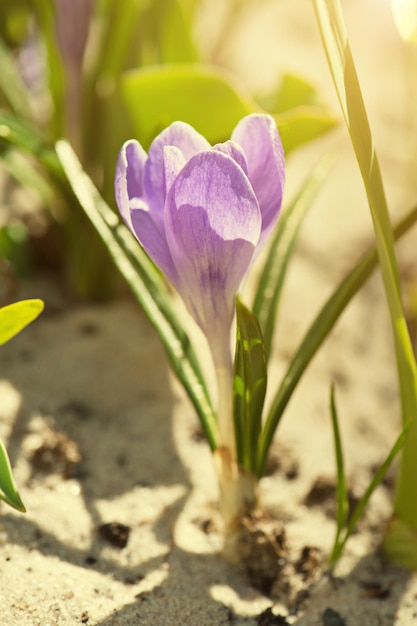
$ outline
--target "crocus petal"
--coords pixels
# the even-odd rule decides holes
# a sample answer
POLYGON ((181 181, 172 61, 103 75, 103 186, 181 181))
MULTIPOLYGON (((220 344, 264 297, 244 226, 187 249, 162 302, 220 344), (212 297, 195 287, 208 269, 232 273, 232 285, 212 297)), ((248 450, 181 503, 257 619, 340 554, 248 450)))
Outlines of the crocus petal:
POLYGON ((115 194, 118 207, 123 219, 130 229, 132 227, 132 223, 130 211, 131 203, 143 198, 144 191, 142 182, 144 166, 147 156, 141 145, 136 140, 130 140, 123 145, 120 151, 116 167, 115 182, 115 194))
POLYGON ((164 161, 165 179, 166 189, 167 194, 172 184, 176 178, 180 170, 185 166, 186 160, 183 154, 180 149, 174 146, 166 146, 164 149, 164 161))
POLYGON ((184 122, 174 122, 157 136, 152 143, 149 150, 144 172, 144 186, 146 198, 155 222, 160 223, 163 221, 163 210, 167 192, 165 166, 165 148, 168 146, 173 146, 179 149, 182 153, 185 161, 187 161, 193 156, 199 152, 210 149, 210 143, 192 127, 184 122))
POLYGON ((245 155, 242 148, 236 143, 230 140, 226 141, 227 142, 216 144, 213 149, 221 152, 228 155, 242 168, 246 175, 248 175, 248 168, 245 155))
POLYGON ((181 283, 178 288, 190 312, 208 337, 212 350, 216 353, 216 342, 223 353, 228 343, 228 336, 233 316, 235 294, 249 266, 261 232, 261 217, 257 199, 245 174, 232 158, 215 150, 196 155, 190 159, 178 175, 168 194, 165 211, 165 224, 167 240, 181 283))
POLYGON ((178 288, 179 280, 165 236, 154 222, 147 206, 139 201, 137 205, 131 209, 131 214, 132 230, 148 255, 173 284, 178 288))
POLYGON ((248 176, 258 200, 262 216, 262 231, 260 244, 265 240, 275 224, 281 208, 285 177, 285 165, 283 148, 275 122, 271 116, 263 114, 253 114, 242 119, 232 133, 232 141, 236 142, 243 148, 248 166, 248 176))

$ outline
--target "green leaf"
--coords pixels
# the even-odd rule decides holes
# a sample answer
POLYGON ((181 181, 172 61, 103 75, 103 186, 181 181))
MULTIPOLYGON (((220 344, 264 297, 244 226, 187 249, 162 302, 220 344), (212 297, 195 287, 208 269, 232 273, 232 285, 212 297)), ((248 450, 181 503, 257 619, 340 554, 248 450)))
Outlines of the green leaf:
POLYGON ((282 78, 277 90, 273 93, 260 101, 264 108, 273 114, 278 126, 285 151, 287 156, 293 150, 317 138, 333 129, 340 122, 335 117, 320 100, 318 92, 312 84, 301 77, 290 73, 285 73, 282 78))
POLYGON ((49 0, 37 0, 34 4, 35 13, 41 30, 46 54, 46 62, 48 73, 49 92, 52 99, 54 109, 54 113, 52 117, 52 131, 55 138, 63 136, 65 127, 65 102, 66 84, 67 80, 65 73, 61 55, 56 38, 55 7, 49 0))
POLYGON ((237 298, 236 303, 236 311, 237 333, 234 372, 234 417, 236 444, 239 464, 250 472, 256 473, 256 449, 262 422, 262 411, 266 392, 267 380, 267 373, 266 360, 261 329, 253 313, 237 298))
POLYGON ((415 480, 417 473, 417 366, 401 300, 399 273, 395 251, 393 234, 379 165, 354 63, 347 36, 339 0, 313 0, 325 50, 336 90, 363 180, 373 221, 379 262, 391 319, 392 330, 395 346, 400 392, 403 426, 412 420, 408 439, 403 451, 394 505, 395 511, 402 520, 417 530, 417 500, 414 496, 415 480))
POLYGON ((17 67, 16 63, 4 42, 0 38, 0 89, 3 93, 11 109, 17 114, 26 117, 31 117, 32 113, 30 103, 30 95, 22 79, 21 74, 17 67))
POLYGON ((0 0, 0 37, 12 48, 21 45, 27 37, 30 20, 30 0, 0 0))
POLYGON ((12 114, 0 111, 0 156, 5 146, 13 146, 31 155, 55 177, 57 181, 62 180, 62 169, 59 163, 55 152, 47 143, 44 136, 28 122, 12 114))
POLYGON ((411 425, 411 419, 403 428, 384 461, 375 473, 363 495, 351 515, 348 522, 342 539, 339 537, 337 542, 334 547, 330 560, 332 565, 339 559, 342 554, 347 541, 354 531, 358 522, 362 516, 367 505, 372 495, 384 478, 387 472, 391 466, 394 460, 404 447, 408 437, 411 425))
MULTIPOLYGON (((337 320, 353 297, 365 283, 378 264, 378 255, 374 246, 353 268, 346 276, 320 310, 301 342, 292 359, 274 398, 259 440, 258 453, 258 476, 261 477, 263 473, 269 448, 286 406, 304 372, 319 348, 330 333, 337 320)), ((417 205, 398 223, 394 230, 394 235, 397 240, 404 235, 417 221, 417 205)))
POLYGON ((280 114, 274 115, 280 133, 285 152, 287 156, 290 152, 319 137, 333 129, 340 122, 323 107, 313 106, 300 106, 280 114))
POLYGON ((13 303, 4 307, 0 308, 0 345, 3 345, 16 335, 24 328, 39 316, 44 307, 44 303, 38 299, 33 299, 31 300, 25 300, 13 303))
POLYGON ((2 441, 0 439, 0 500, 4 501, 11 506, 21 512, 27 512, 16 488, 13 478, 9 458, 7 452, 2 441))
POLYGON ((145 148, 160 131, 176 120, 181 120, 189 123, 207 138, 211 144, 226 140, 241 117, 260 109, 238 82, 224 71, 197 64, 174 64, 170 65, 147 67, 125 73, 122 80, 122 92, 135 129, 136 134, 145 148))
POLYGON ((295 108, 307 106, 322 106, 317 89, 308 81, 302 77, 291 73, 285 73, 282 78, 278 88, 274 96, 274 101, 272 110, 275 114, 279 114, 295 108))
POLYGON ((186 9, 183 2, 179 0, 160 0, 156 7, 159 14, 160 25, 159 27, 160 33, 159 33, 161 53, 160 61, 164 63, 193 62, 198 61, 198 54, 192 36, 192 25, 191 16, 186 9))
POLYGON ((168 290, 158 271, 130 232, 106 204, 82 168, 70 145, 64 141, 59 141, 56 146, 58 157, 62 165, 63 171, 74 194, 82 208, 106 246, 117 267, 126 280, 145 313, 157 331, 171 364, 173 370, 185 388, 197 412, 212 450, 217 448, 217 425, 215 415, 198 361, 190 340, 174 313, 170 304, 168 290))
MULTIPOLYGON (((4 344, 11 339, 30 323, 37 318, 45 306, 41 300, 34 299, 17 302, 0 308, 0 345, 4 344)), ((10 463, 6 449, 0 439, 0 499, 3 500, 11 506, 22 512, 26 510, 22 502, 15 486, 11 470, 10 463)))
POLYGON ((334 559, 337 552, 340 536, 348 518, 349 510, 348 492, 344 464, 343 453, 340 434, 338 415, 336 406, 334 386, 332 383, 330 397, 330 405, 333 431, 336 462, 337 477, 336 494, 336 531, 332 555, 330 559, 331 563, 334 559))
POLYGON ((127 58, 132 47, 132 39, 136 36, 135 46, 140 46, 141 42, 137 35, 137 31, 142 19, 142 14, 147 3, 146 0, 131 0, 127 2, 121 2, 117 0, 106 0, 101 6, 97 3, 94 9, 93 19, 99 24, 100 36, 98 40, 92 63, 93 67, 89 70, 93 77, 91 88, 96 92, 97 86, 103 90, 107 85, 107 90, 114 87, 114 83, 126 66, 127 58))
POLYGON ((12 148, 0 150, 0 158, 6 171, 24 188, 33 191, 39 199, 45 206, 49 206, 53 205, 54 199, 54 194, 49 181, 45 179, 44 173, 40 173, 36 164, 18 151, 12 148))
POLYGON ((261 327, 264 339, 265 350, 268 358, 270 354, 278 308, 284 283, 287 273, 288 266, 293 253, 299 231, 304 218, 330 168, 331 160, 326 156, 315 166, 292 203, 282 214, 280 218, 271 242, 269 252, 263 268, 254 299, 253 312, 261 327))

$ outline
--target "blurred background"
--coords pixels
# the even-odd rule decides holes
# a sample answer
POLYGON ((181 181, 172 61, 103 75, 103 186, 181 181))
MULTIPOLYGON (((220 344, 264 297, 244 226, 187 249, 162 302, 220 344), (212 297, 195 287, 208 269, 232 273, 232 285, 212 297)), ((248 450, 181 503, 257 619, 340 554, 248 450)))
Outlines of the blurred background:
MULTIPOLYGON (((117 154, 124 140, 136 136, 146 148, 158 132, 176 118, 190 122, 213 143, 227 139, 237 120, 251 111, 266 110, 275 116, 286 148, 289 172, 286 199, 291 198, 318 158, 331 148, 337 155, 336 164, 323 189, 312 217, 307 218, 301 241, 314 258, 333 258, 331 271, 342 272, 371 237, 371 225, 361 181, 339 110, 310 0, 128 0, 122 4, 116 0, 0 0, 0 295, 5 303, 18 293, 19 281, 40 270, 57 276, 69 298, 107 300, 124 290, 103 247, 72 197, 68 197, 57 178, 53 154, 54 142, 63 137, 69 140, 105 200, 114 208, 113 175, 117 154)), ((342 6, 381 165, 390 208, 395 216, 415 202, 417 149, 417 67, 415 38, 407 0, 344 0, 342 6)), ((407 276, 413 275, 407 260, 407 276)))

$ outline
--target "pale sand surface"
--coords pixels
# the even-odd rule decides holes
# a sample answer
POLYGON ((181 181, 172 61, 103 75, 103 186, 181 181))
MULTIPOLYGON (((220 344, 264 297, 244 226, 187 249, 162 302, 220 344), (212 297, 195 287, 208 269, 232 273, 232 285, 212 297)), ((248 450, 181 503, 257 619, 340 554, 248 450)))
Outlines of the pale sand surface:
MULTIPOLYGON (((21 295, 44 297, 46 313, 29 329, 2 349, 0 365, 0 435, 6 440, 27 512, 23 517, 2 505, 0 521, 0 624, 36 626, 87 624, 93 626, 166 625, 208 626, 273 624, 279 621, 261 622, 259 615, 268 607, 298 626, 322 626, 324 609, 333 608, 348 626, 408 626, 417 622, 417 578, 382 562, 378 552, 384 525, 390 515, 390 488, 382 485, 375 494, 358 532, 350 541, 333 580, 325 575, 308 581, 309 594, 292 608, 301 576, 283 582, 281 597, 272 599, 255 590, 238 570, 225 562, 219 554, 221 536, 205 522, 216 519, 217 488, 208 446, 196 436, 198 426, 193 410, 171 375, 158 338, 135 304, 126 300, 108 305, 68 307, 56 287, 42 279, 28 286, 21 295), (53 457, 48 472, 42 472, 31 455, 55 433, 65 433, 81 457, 73 476, 64 479, 62 462, 53 457), (116 521, 131 527, 127 547, 118 550, 98 536, 99 524, 116 521), (387 591, 386 598, 369 597, 369 582, 387 591)), ((362 493, 376 464, 382 461, 399 429, 395 366, 388 318, 380 279, 376 275, 350 306, 303 379, 288 408, 278 432, 276 450, 281 467, 261 483, 262 503, 285 525, 290 561, 296 562, 304 545, 319 547, 324 556, 331 548, 335 525, 325 506, 306 506, 304 499, 318 476, 335 476, 328 400, 330 380, 335 379, 348 474, 355 493, 362 493), (286 475, 293 462, 299 470, 292 480, 286 475)), ((287 201, 325 148, 336 143, 341 154, 302 230, 299 246, 289 273, 269 380, 271 394, 300 338, 322 302, 370 241, 371 225, 357 169, 343 129, 293 157, 289 163, 287 201)), ((405 52, 393 26, 387 2, 353 0, 343 3, 379 152, 390 205, 397 216, 415 200, 416 184, 409 165, 416 146, 406 101, 408 90, 405 52)), ((247 10, 224 53, 230 66, 255 89, 267 89, 279 73, 290 68, 312 78, 322 89, 323 97, 337 109, 309 0, 282 0, 278 2, 260 2, 258 10, 247 10)), ((401 247, 402 264, 410 264, 415 253, 414 232, 401 247)))

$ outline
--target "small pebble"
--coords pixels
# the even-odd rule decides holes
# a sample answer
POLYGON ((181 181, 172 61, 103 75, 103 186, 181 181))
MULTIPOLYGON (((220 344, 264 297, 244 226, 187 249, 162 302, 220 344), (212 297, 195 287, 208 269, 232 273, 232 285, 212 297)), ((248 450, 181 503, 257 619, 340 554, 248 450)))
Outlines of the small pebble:
POLYGON ((346 626, 346 622, 337 612, 330 608, 327 608, 323 613, 323 626, 346 626))
POLYGON ((130 531, 130 527, 127 526, 118 522, 113 522, 100 525, 98 529, 100 536, 109 543, 116 547, 121 549, 126 547, 128 540, 130 531))

